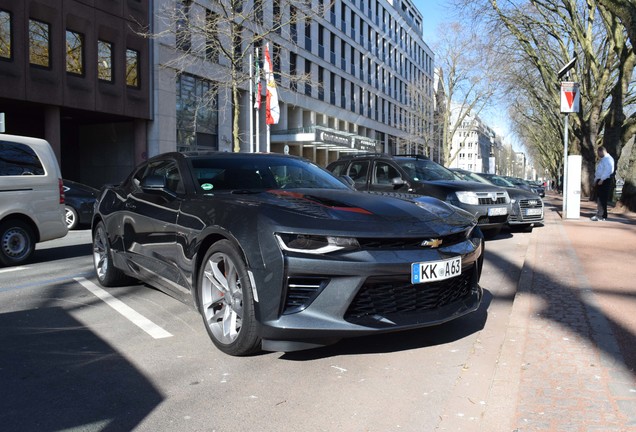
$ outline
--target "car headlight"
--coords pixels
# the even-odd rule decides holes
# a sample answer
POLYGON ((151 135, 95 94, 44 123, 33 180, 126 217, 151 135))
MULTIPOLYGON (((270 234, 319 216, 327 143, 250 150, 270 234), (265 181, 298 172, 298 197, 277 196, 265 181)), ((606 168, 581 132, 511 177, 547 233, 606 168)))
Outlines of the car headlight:
POLYGON ((511 204, 515 204, 516 203, 516 199, 512 198, 510 198, 510 202, 511 204))
POLYGON ((473 205, 478 205, 479 203, 479 199, 476 193, 475 192, 465 191, 457 191, 459 192, 455 192, 455 194, 460 202, 464 204, 473 205))
POLYGON ((276 237, 281 248, 286 251, 313 254, 324 254, 336 251, 356 249, 360 247, 356 238, 313 235, 299 234, 289 234, 277 233, 276 237))

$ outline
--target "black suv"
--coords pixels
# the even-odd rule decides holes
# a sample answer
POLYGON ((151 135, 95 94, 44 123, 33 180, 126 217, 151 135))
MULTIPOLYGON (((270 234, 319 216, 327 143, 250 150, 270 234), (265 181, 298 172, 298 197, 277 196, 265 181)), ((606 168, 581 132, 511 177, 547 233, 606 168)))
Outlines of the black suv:
POLYGON ((497 235, 506 223, 510 212, 510 199, 506 191, 494 186, 472 182, 460 181, 451 171, 437 163, 421 155, 415 155, 357 154, 344 156, 328 165, 327 169, 337 177, 347 175, 353 180, 355 188, 360 191, 381 192, 404 192, 435 197, 461 208, 473 214, 484 234, 490 237, 497 235))

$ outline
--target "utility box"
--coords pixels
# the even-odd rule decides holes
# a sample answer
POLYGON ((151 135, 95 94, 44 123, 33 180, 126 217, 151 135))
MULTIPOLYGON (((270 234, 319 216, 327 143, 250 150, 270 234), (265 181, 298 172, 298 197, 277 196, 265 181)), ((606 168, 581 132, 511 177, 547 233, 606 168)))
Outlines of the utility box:
POLYGON ((565 219, 577 219, 580 217, 581 195, 581 180, 582 156, 578 155, 568 155, 567 182, 567 187, 565 190, 567 191, 566 204, 566 209, 565 219))

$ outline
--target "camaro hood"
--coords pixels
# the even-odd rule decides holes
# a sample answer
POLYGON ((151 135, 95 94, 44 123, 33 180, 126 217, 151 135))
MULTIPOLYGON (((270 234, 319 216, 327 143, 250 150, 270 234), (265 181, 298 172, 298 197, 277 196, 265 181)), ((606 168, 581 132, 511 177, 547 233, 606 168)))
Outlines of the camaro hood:
POLYGON ((354 233, 366 233, 373 232, 381 236, 428 233, 437 234, 462 231, 476 224, 473 216, 463 210, 434 198, 407 194, 382 194, 358 192, 343 190, 313 189, 295 189, 293 190, 273 190, 252 194, 230 194, 247 205, 258 205, 260 214, 289 227, 295 226, 299 228, 308 220, 313 220, 312 226, 354 233), (302 213, 302 218, 294 217, 302 213), (316 224, 316 218, 321 220, 316 224))

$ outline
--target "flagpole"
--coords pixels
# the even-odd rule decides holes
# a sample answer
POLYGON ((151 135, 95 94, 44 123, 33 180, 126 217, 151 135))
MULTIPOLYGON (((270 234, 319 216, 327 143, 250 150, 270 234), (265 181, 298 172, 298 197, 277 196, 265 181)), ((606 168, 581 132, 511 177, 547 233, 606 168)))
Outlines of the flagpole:
MULTIPOLYGON (((249 59, 249 105, 247 106, 252 107, 253 105, 253 72, 252 55, 250 52, 249 59)), ((249 131, 250 139, 249 137, 250 148, 249 152, 252 153, 254 152, 253 131, 253 116, 250 111, 249 124, 249 131)))
MULTIPOLYGON (((255 121, 256 125, 255 132, 255 152, 260 152, 260 109, 255 109, 255 117, 256 117, 255 121)), ((257 46, 255 50, 256 56, 257 62, 259 58, 259 49, 257 46)), ((260 93, 260 89, 257 84, 257 90, 259 93, 259 100, 262 96, 260 93)), ((258 79, 260 83, 260 69, 258 79)))

